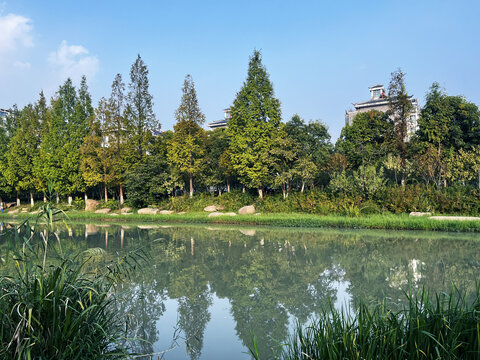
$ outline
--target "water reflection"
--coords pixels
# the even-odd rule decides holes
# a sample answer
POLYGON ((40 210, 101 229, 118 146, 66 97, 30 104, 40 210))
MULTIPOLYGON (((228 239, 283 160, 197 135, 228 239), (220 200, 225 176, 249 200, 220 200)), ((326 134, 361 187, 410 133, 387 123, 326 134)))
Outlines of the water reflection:
POLYGON ((424 286, 435 291, 448 290, 451 282, 465 290, 473 290, 480 271, 480 245, 475 235, 461 234, 365 231, 326 231, 259 228, 187 227, 181 226, 163 227, 152 225, 133 227, 95 224, 59 228, 64 250, 76 252, 92 247, 103 247, 108 254, 144 246, 152 258, 123 287, 124 301, 119 311, 129 316, 133 351, 143 354, 153 354, 169 348, 174 349, 164 355, 165 359, 249 358, 245 353, 252 344, 253 334, 257 336, 260 353, 268 359, 280 351, 278 344, 286 339, 295 321, 306 322, 314 318, 330 301, 337 306, 360 299, 374 303, 385 297, 389 299, 393 308, 400 308, 405 302, 403 291, 424 286))

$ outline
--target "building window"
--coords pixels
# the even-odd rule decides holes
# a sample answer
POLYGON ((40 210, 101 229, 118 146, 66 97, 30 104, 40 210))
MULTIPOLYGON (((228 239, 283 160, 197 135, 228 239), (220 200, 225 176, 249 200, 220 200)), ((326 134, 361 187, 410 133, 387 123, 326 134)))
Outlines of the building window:
POLYGON ((381 90, 374 90, 373 93, 373 99, 379 99, 381 94, 381 90))

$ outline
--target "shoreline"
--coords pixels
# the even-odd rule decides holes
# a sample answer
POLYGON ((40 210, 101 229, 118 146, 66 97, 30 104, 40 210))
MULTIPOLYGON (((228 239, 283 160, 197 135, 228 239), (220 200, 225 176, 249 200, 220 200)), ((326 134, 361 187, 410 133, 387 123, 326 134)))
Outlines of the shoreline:
MULTIPOLYGON (((244 215, 209 217, 207 212, 193 212, 182 214, 161 214, 151 215, 132 213, 126 215, 115 213, 102 214, 82 211, 66 211, 69 220, 95 220, 105 222, 129 222, 199 224, 217 224, 288 227, 293 228, 325 228, 348 229, 368 229, 401 230, 442 231, 453 232, 480 232, 480 220, 465 220, 461 221, 447 218, 442 220, 432 219, 425 217, 414 217, 407 214, 385 214, 365 215, 357 217, 348 217, 340 215, 320 215, 301 213, 269 213, 254 215, 244 215)), ((36 219, 36 214, 30 213, 20 213, 16 214, 2 213, 0 217, 0 221, 32 219, 36 219)))

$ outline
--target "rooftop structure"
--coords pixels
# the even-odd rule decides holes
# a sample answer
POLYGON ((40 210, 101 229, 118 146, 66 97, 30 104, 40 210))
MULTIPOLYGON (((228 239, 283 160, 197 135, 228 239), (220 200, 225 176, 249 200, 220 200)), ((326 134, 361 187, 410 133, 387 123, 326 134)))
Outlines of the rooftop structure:
MULTIPOLYGON (((377 84, 368 88, 372 97, 369 100, 351 104, 354 106, 354 110, 349 110, 345 112, 345 121, 346 125, 352 125, 356 114, 373 110, 383 112, 387 112, 389 109, 389 100, 387 96, 383 85, 377 84)), ((412 110, 409 117, 407 126, 408 138, 417 130, 417 125, 420 114, 420 109, 418 104, 418 100, 410 96, 409 98, 412 104, 412 110)))
POLYGON ((227 127, 228 122, 231 118, 231 109, 229 108, 223 110, 224 114, 224 119, 215 121, 207 124, 208 128, 209 126, 211 130, 213 130, 217 128, 223 128, 227 127))
POLYGON ((0 120, 4 121, 9 114, 10 113, 9 110, 1 108, 0 109, 0 120))

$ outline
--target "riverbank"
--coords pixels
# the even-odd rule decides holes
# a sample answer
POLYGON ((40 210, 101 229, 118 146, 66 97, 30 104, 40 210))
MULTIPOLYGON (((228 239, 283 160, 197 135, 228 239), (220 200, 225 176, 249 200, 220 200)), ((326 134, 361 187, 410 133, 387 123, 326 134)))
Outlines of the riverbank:
MULTIPOLYGON (((195 212, 180 214, 160 214, 152 215, 132 213, 127 215, 114 213, 104 214, 72 210, 67 212, 69 220, 93 220, 109 222, 137 222, 209 224, 254 225, 259 225, 300 228, 300 227, 321 228, 370 229, 403 230, 447 231, 460 232, 480 232, 480 220, 469 220, 461 221, 450 219, 439 220, 426 217, 413 217, 406 214, 385 214, 363 215, 356 217, 350 217, 338 215, 321 215, 298 213, 281 213, 246 215, 209 217, 207 212, 195 212)), ((31 213, 22 213, 14 214, 2 213, 0 217, 1 221, 18 220, 37 216, 31 213)))

